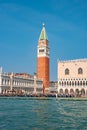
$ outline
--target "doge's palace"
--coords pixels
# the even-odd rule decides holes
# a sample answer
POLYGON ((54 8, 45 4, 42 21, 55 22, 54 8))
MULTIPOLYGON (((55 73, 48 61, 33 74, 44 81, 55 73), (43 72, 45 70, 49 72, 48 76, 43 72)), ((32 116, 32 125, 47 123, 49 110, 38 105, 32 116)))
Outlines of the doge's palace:
POLYGON ((76 60, 60 61, 58 61, 58 93, 62 95, 69 95, 73 96, 71 95, 76 96, 74 95, 78 96, 76 95, 81 96, 86 96, 87 94, 87 59, 76 59, 76 60))

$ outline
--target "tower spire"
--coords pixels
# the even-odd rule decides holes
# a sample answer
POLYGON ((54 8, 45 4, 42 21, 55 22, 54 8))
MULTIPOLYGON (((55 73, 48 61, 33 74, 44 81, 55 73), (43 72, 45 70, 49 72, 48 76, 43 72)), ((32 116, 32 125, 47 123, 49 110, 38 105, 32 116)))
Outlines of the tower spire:
POLYGON ((43 22, 42 27, 42 29, 40 35, 39 40, 48 40, 48 37, 46 33, 45 24, 43 22))
POLYGON ((43 25, 42 23, 43 27, 45 26, 44 22, 43 25))

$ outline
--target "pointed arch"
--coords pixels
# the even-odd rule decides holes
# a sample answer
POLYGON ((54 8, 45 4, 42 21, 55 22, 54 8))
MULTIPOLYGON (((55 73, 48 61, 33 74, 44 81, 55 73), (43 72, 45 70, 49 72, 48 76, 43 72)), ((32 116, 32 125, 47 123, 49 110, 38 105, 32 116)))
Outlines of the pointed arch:
POLYGON ((82 86, 82 81, 80 81, 80 86, 82 86))
POLYGON ((63 82, 62 80, 62 87, 64 83, 63 82))
POLYGON ((65 89, 65 94, 68 94, 68 89, 65 89))
POLYGON ((83 86, 85 86, 85 81, 83 81, 83 86))
POLYGON ((72 81, 72 86, 74 86, 74 81, 72 81))
POLYGON ((87 80, 86 82, 86 87, 87 85, 87 80))
POLYGON ((81 89, 81 95, 84 96, 85 94, 85 90, 83 89, 81 89))
POLYGON ((61 86, 61 81, 59 81, 59 85, 61 86))
POLYGON ((66 81, 65 80, 64 85, 66 85, 66 81))
POLYGON ((74 96, 74 90, 72 89, 70 89, 70 94, 73 94, 74 96))
POLYGON ((63 89, 61 89, 59 90, 60 94, 63 94, 63 89))
POLYGON ((79 96, 79 91, 80 93, 79 89, 76 89, 75 92, 76 96, 79 96))
POLYGON ((69 85, 69 81, 67 81, 67 87, 69 85))
POLYGON ((70 87, 71 85, 71 80, 70 82, 70 87))
POLYGON ((75 81, 75 87, 77 85, 77 81, 75 81))

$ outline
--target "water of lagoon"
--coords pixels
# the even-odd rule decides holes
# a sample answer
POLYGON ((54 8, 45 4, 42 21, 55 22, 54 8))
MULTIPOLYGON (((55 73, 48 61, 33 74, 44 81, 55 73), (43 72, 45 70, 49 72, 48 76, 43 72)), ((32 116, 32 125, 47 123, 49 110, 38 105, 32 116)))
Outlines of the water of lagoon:
POLYGON ((0 130, 87 130, 87 101, 75 101, 61 100, 57 100, 54 98, 48 98, 40 100, 37 100, 37 98, 23 97, 17 97, 19 98, 11 97, 13 98, 6 97, 8 98, 0 98, 0 130))

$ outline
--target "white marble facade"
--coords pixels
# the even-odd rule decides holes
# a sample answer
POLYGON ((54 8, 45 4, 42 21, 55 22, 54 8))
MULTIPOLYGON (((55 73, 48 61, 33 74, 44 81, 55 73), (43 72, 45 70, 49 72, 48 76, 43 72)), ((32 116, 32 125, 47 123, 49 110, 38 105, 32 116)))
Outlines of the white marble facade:
POLYGON ((78 95, 87 96, 87 59, 77 59, 79 60, 74 60, 62 61, 58 61, 58 92, 59 94, 72 95, 78 95))
POLYGON ((38 94, 38 93, 41 94, 43 93, 43 81, 36 78, 36 76, 30 77, 32 78, 20 76, 15 76, 13 73, 11 74, 4 73, 0 72, 0 94, 9 93, 11 91, 15 91, 13 92, 18 93, 22 92, 24 94, 35 94, 33 93, 38 94))

